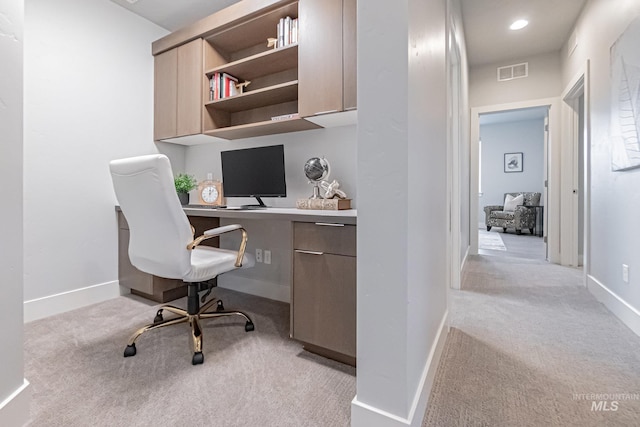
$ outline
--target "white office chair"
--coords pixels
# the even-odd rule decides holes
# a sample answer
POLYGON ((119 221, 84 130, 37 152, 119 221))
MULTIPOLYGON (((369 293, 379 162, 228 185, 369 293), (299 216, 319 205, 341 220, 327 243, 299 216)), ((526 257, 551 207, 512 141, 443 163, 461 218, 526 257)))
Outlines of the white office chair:
POLYGON ((164 278, 181 279, 187 284, 187 310, 166 304, 159 309, 153 323, 139 329, 132 335, 124 352, 125 357, 134 356, 136 352, 135 340, 143 333, 154 329, 186 322, 190 323, 194 350, 192 361, 194 365, 203 363, 201 319, 238 315, 246 319, 245 332, 254 330, 254 323, 245 313, 238 311, 224 311, 223 302, 214 298, 205 303, 205 299, 211 290, 211 285, 202 283, 228 271, 253 266, 254 260, 245 251, 248 233, 239 225, 228 225, 205 231, 202 236, 194 238, 194 232, 183 210, 175 190, 173 174, 168 157, 157 154, 110 161, 110 168, 116 196, 130 229, 129 256, 132 264, 141 271, 164 278), (242 233, 242 240, 238 251, 234 251, 198 245, 204 240, 237 230, 242 233), (164 320, 162 314, 164 309, 179 316, 164 320), (208 285, 208 292, 203 296, 201 308, 198 292, 205 289, 204 285, 208 285), (216 311, 207 311, 217 303, 216 311))

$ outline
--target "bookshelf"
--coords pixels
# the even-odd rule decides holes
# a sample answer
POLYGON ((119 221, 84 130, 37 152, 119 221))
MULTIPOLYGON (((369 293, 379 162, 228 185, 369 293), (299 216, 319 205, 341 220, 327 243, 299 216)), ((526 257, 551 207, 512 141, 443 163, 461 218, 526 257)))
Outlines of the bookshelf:
MULTIPOLYGON (((342 37, 350 37, 348 31, 355 35, 355 22, 344 22, 343 15, 350 20, 355 18, 355 0, 244 0, 152 43, 152 52, 157 58, 197 38, 201 44, 201 65, 199 77, 191 77, 191 99, 200 98, 199 112, 195 114, 191 108, 187 114, 198 117, 200 127, 199 134, 226 139, 235 139, 312 129, 322 126, 311 121, 320 110, 345 111, 349 102, 344 102, 346 76, 344 70, 347 63, 355 63, 355 50, 351 56, 342 37), (298 25, 298 38, 280 42, 277 47, 268 46, 267 39, 278 38, 278 25, 288 17, 298 25), (240 90, 220 96, 221 89, 217 79, 224 74, 237 78, 239 83, 250 82, 240 90), (210 93, 212 79, 218 95, 210 93), (324 109, 328 98, 331 108, 324 109)), ((156 84, 156 106, 163 89, 156 84)), ((156 119, 155 127, 168 125, 156 119)), ((351 89, 355 92, 355 80, 352 79, 351 89)))

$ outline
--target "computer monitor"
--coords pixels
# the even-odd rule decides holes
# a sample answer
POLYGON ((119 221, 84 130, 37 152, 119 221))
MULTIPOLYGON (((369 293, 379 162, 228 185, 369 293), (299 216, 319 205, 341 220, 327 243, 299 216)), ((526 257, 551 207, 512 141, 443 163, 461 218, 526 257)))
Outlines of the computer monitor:
POLYGON ((244 205, 243 208, 266 208, 261 197, 286 197, 286 187, 283 145, 270 146, 226 151, 221 152, 222 179, 225 197, 256 197, 258 205, 244 205))

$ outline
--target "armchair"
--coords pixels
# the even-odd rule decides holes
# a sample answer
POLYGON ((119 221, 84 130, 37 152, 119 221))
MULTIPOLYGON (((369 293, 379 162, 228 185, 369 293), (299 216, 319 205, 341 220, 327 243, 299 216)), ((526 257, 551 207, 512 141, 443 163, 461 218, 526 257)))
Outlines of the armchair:
POLYGON ((507 195, 514 197, 519 195, 523 195, 523 201, 522 205, 516 206, 513 211, 509 210, 504 211, 504 205, 490 205, 484 207, 485 217, 485 224, 488 232, 493 226, 502 227, 504 232, 509 228, 514 228, 517 234, 521 234, 522 229, 528 228, 531 234, 534 233, 536 218, 536 214, 535 210, 529 207, 539 205, 541 193, 533 192, 520 192, 518 193, 505 193, 505 200, 507 195))
POLYGON ((203 364, 201 320, 226 316, 238 316, 245 320, 245 331, 254 331, 254 324, 247 314, 240 311, 225 311, 223 301, 212 298, 205 302, 213 286, 205 282, 221 274, 239 268, 251 267, 255 260, 245 253, 247 233, 239 224, 229 225, 205 231, 202 236, 195 238, 193 230, 183 210, 175 190, 172 170, 168 158, 163 155, 150 155, 111 161, 110 169, 115 192, 122 211, 130 227, 130 241, 128 251, 131 263, 141 271, 165 278, 182 280, 187 286, 187 310, 167 304, 160 305, 153 322, 137 330, 131 337, 124 352, 125 357, 135 356, 136 352, 136 340, 145 332, 172 325, 189 322, 193 348, 192 364, 203 364), (229 232, 242 232, 242 239, 239 249, 235 251, 199 245, 202 241, 229 232), (168 319, 163 318, 164 310, 176 315, 168 319), (206 294, 200 299, 199 292, 206 290, 206 294))

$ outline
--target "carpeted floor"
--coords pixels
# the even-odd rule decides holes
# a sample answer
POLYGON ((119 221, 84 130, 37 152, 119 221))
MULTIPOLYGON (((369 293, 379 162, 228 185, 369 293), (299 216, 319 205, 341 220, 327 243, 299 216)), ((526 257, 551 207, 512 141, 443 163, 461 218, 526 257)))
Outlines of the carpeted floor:
POLYGON ((506 251, 507 250, 501 237, 497 232, 488 232, 485 230, 479 230, 479 240, 478 245, 479 249, 492 250, 506 251))
POLYGON ((640 339, 599 303, 581 284, 581 271, 535 260, 490 256, 473 256, 468 261, 463 278, 463 291, 451 291, 451 328, 436 376, 423 426, 640 426, 640 339), (609 396, 594 399, 591 394, 623 394, 632 400, 609 396))
MULTIPOLYGON (((228 318, 203 322, 205 363, 192 367, 189 346, 189 329, 185 324, 149 332, 137 341, 137 356, 124 359, 123 352, 128 337, 139 327, 151 321, 155 313, 153 306, 139 298, 127 296, 30 323, 25 325, 25 376, 31 382, 33 395, 30 426, 185 426, 225 426, 348 426, 350 421, 350 403, 355 394, 355 369, 304 351, 299 344, 289 339, 289 305, 218 288, 215 293, 224 300, 227 309, 242 309, 252 316, 256 327, 255 332, 245 333, 243 321, 228 318)), ((175 304, 184 305, 184 299, 175 304)))
MULTIPOLYGON (((350 422, 350 403, 356 392, 355 369, 303 351, 299 344, 289 339, 289 305, 223 289, 215 290, 229 308, 240 308, 253 316, 257 331, 245 334, 242 320, 224 319, 204 322, 204 365, 192 366, 187 325, 150 332, 138 340, 138 354, 132 358, 121 357, 128 335, 155 316, 154 305, 130 295, 25 325, 25 376, 32 384, 31 426, 222 426, 320 426, 324 427, 347 426, 350 422)), ((496 256, 471 256, 463 274, 463 291, 451 291, 450 331, 435 379, 423 426, 640 426, 640 339, 581 287, 581 271, 540 261, 496 256), (606 405, 592 398, 591 394, 623 394, 633 400, 605 397, 606 405), (591 410, 595 402, 601 410, 591 410)))

